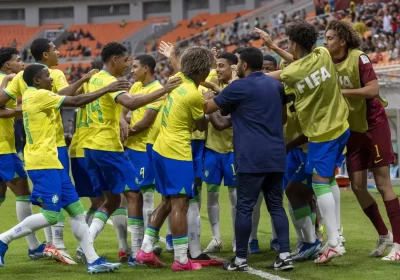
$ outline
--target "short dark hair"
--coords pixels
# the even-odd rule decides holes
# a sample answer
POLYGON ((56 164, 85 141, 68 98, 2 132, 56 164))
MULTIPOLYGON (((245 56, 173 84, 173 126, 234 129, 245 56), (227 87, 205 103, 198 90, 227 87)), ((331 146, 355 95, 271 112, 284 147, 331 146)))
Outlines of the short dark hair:
POLYGON ((31 64, 24 70, 23 74, 23 78, 25 82, 28 86, 34 86, 34 85, 33 81, 35 77, 38 77, 40 73, 46 66, 45 66, 41 64, 31 64))
POLYGON ((92 69, 97 69, 102 70, 102 69, 104 65, 104 64, 101 58, 97 57, 95 58, 91 61, 91 65, 92 69))
POLYGON ((314 26, 307 22, 305 21, 299 20, 291 23, 286 27, 286 34, 289 38, 289 39, 297 44, 306 51, 311 52, 313 47, 315 44, 318 38, 318 33, 314 26))
POLYGON ((37 61, 41 61, 43 57, 43 53, 49 51, 51 42, 49 39, 45 38, 38 38, 34 40, 31 45, 31 53, 35 60, 37 61))
POLYGON ((220 54, 218 57, 218 59, 226 59, 230 65, 234 65, 238 64, 238 59, 236 55, 232 53, 228 52, 227 52, 220 54))
POLYGON ((356 49, 360 47, 361 43, 361 37, 360 35, 349 23, 336 20, 332 20, 328 25, 326 29, 326 31, 331 30, 335 31, 338 35, 341 40, 345 40, 346 44, 349 49, 356 49))
POLYGON ((154 74, 156 65, 156 62, 154 58, 150 55, 141 55, 137 57, 133 60, 138 60, 142 66, 146 66, 150 69, 150 73, 153 74, 154 74))
POLYGON ((263 56, 262 52, 258 48, 252 47, 245 47, 238 52, 240 56, 240 60, 247 63, 248 67, 253 71, 259 71, 262 69, 263 63, 263 56))
POLYGON ((267 54, 268 55, 264 55, 263 60, 265 61, 269 61, 273 62, 274 66, 277 67, 277 63, 278 64, 276 59, 272 56, 267 54))
POLYGON ((127 52, 127 50, 125 46, 117 42, 110 42, 104 46, 101 52, 101 57, 103 62, 107 62, 111 56, 120 56, 125 53, 127 52))
POLYGON ((3 47, 5 48, 0 48, 0 68, 2 68, 6 62, 12 59, 13 55, 18 55, 19 53, 17 49, 9 47, 3 47))

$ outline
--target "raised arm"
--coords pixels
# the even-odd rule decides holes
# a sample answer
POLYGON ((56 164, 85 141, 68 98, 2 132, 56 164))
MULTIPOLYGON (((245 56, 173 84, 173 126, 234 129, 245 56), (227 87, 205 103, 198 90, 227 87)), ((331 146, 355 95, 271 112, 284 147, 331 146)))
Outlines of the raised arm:
POLYGON ((259 35, 269 49, 274 52, 278 55, 284 60, 289 63, 291 63, 295 61, 292 55, 284 50, 283 50, 280 48, 275 44, 273 42, 269 35, 264 31, 260 29, 256 28, 255 27, 255 32, 259 35))
POLYGON ((173 45, 171 43, 167 42, 161 41, 159 48, 159 53, 163 55, 167 58, 168 58, 173 68, 174 72, 175 73, 180 72, 180 65, 179 60, 176 56, 175 53, 175 49, 173 45))

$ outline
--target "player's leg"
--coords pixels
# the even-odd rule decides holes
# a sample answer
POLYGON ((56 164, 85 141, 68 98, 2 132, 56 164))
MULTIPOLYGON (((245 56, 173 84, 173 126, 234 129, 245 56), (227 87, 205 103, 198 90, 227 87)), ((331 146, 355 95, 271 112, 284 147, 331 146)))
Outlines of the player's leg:
POLYGON ((222 243, 220 234, 219 215, 220 217, 219 193, 220 185, 222 181, 222 165, 218 161, 217 153, 216 152, 206 148, 205 151, 204 161, 203 182, 205 182, 207 187, 207 211, 213 238, 204 251, 204 252, 209 253, 218 251, 222 249, 222 243))
POLYGON ((202 188, 203 164, 204 154, 205 142, 204 140, 193 140, 191 141, 192 153, 193 160, 195 179, 194 184, 195 188, 199 191, 199 200, 200 198, 199 205, 201 211, 201 204, 202 194, 201 196, 202 188))
POLYGON ((375 158, 375 154, 374 150, 376 149, 371 142, 370 135, 355 132, 351 132, 347 147, 347 165, 352 189, 360 205, 367 217, 368 217, 375 228, 379 236, 376 248, 370 253, 370 256, 377 257, 382 256, 387 248, 392 246, 393 241, 393 237, 386 226, 381 215, 377 204, 374 198, 368 190, 367 185, 367 170, 370 164, 374 164, 375 158))
POLYGON ((7 185, 4 182, 0 181, 0 207, 5 200, 6 198, 7 185))
POLYGON ((258 232, 258 227, 260 219, 262 200, 263 202, 263 195, 261 192, 255 206, 253 210, 252 217, 252 229, 249 242, 249 254, 257 254, 261 252, 259 248, 257 232, 258 232))
POLYGON ((61 181, 58 170, 50 170, 36 170, 28 171, 30 179, 32 180, 33 185, 33 189, 31 197, 31 202, 34 204, 42 207, 41 213, 28 216, 24 220, 14 227, 0 235, 0 266, 4 266, 4 256, 8 248, 8 244, 12 241, 26 236, 40 229, 58 223, 59 214, 61 207, 61 202, 59 198, 61 194, 61 181))
POLYGON ((231 208, 231 216, 233 228, 233 233, 232 244, 233 252, 236 252, 236 242, 235 231, 236 211, 237 199, 236 180, 236 176, 234 160, 234 153, 233 152, 226 154, 220 154, 219 156, 221 164, 222 164, 224 181, 224 185, 228 187, 228 192, 231 208))
POLYGON ((119 208, 114 211, 110 217, 112 221, 114 229, 116 233, 118 242, 119 249, 118 258, 121 262, 125 262, 128 260, 130 253, 129 246, 127 240, 127 231, 128 227, 127 222, 127 211, 128 203, 125 195, 121 194, 121 202, 119 208))

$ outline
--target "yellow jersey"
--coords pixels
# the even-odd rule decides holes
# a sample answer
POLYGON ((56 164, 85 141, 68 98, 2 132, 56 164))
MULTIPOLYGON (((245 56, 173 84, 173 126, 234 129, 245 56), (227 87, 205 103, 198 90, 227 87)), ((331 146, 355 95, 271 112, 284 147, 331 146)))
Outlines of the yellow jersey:
MULTIPOLYGON (((137 151, 146 152, 146 143, 150 130, 151 126, 150 128, 143 131, 135 135, 128 138, 125 147, 137 151)), ((157 90, 162 89, 162 86, 158 80, 156 80, 151 83, 145 86, 140 82, 135 83, 131 88, 129 92, 131 94, 149 94, 157 90)), ((143 107, 139 108, 132 112, 131 120, 130 125, 132 127, 140 121, 142 120, 148 107, 153 107, 157 108, 159 103, 160 104, 165 101, 157 101, 147 107, 143 107)))
MULTIPOLYGON (((0 154, 9 154, 16 153, 15 145, 14 122, 14 118, 0 118, 0 154)), ((16 100, 12 99, 11 99, 6 103, 5 107, 9 109, 15 109, 17 105, 17 104, 16 100)), ((7 75, 3 73, 0 73, 0 84, 7 75)))
MULTIPOLYGON (((25 71, 20 71, 13 79, 4 90, 13 100, 17 100, 18 97, 22 96, 28 87, 23 78, 23 72, 25 71)), ((57 69, 48 69, 50 73, 50 76, 53 80, 53 85, 52 92, 57 93, 63 89, 69 86, 64 74, 61 70, 57 69)), ((64 135, 64 130, 61 115, 58 109, 55 114, 56 114, 56 118, 55 122, 57 133, 57 147, 62 147, 66 146, 64 135)))
POLYGON ((192 160, 192 155, 190 142, 194 124, 196 120, 204 118, 203 106, 204 104, 204 98, 193 81, 179 72, 174 76, 182 78, 182 84, 171 92, 165 101, 163 111, 162 109, 161 127, 160 132, 154 145, 153 149, 162 156, 167 158, 179 160, 190 161, 192 160))
MULTIPOLYGON (((84 148, 83 150, 84 143, 85 139, 86 140, 88 132, 87 112, 86 105, 85 107, 79 108, 78 108, 75 127, 76 126, 75 132, 72 138, 69 152, 70 158, 84 158, 84 148)), ((88 85, 86 82, 83 86, 83 91, 84 93, 88 93, 88 85)))
POLYGON ((155 120, 152 126, 150 127, 146 141, 147 144, 155 145, 154 144, 159 134, 161 126, 162 116, 162 112, 164 104, 164 100, 156 104, 155 103, 147 105, 146 108, 148 109, 152 109, 158 112, 155 120))
MULTIPOLYGON (((118 92, 108 93, 86 106, 87 110, 87 122, 89 126, 87 135, 83 147, 94 150, 117 152, 123 152, 124 150, 120 138, 120 127, 119 123, 122 106, 115 101, 116 97, 121 94, 127 92, 123 91, 116 91, 118 92)), ((94 92, 103 88, 118 80, 105 70, 102 70, 91 77, 88 83, 88 92, 94 92)))
POLYGON ((26 170, 59 169, 64 169, 58 158, 56 135, 57 131, 56 118, 56 110, 58 110, 66 97, 58 95, 48 90, 38 89, 29 86, 24 93, 22 99, 22 106, 24 127, 26 135, 26 144, 24 150, 24 158, 26 170))

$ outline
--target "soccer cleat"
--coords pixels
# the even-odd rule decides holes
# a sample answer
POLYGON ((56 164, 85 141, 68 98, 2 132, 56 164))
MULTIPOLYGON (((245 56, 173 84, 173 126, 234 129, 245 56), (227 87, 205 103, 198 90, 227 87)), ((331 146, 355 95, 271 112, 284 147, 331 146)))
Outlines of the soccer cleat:
POLYGON ((79 261, 84 264, 87 264, 87 260, 82 248, 79 245, 76 250, 76 257, 78 260, 79 261))
POLYGON ((131 256, 129 256, 128 262, 128 266, 134 267, 139 266, 144 266, 144 264, 137 262, 136 259, 131 256))
POLYGON ((254 239, 249 242, 249 254, 257 254, 261 253, 259 246, 258 241, 257 239, 254 239))
POLYGON ((223 262, 222 262, 210 257, 210 256, 205 253, 203 253, 198 256, 199 257, 193 258, 191 257, 189 253, 188 257, 192 262, 193 263, 197 263, 202 265, 203 266, 219 266, 223 265, 223 262))
POLYGON ((120 262, 124 262, 128 261, 129 256, 130 257, 128 252, 119 251, 118 256, 118 258, 120 262))
POLYGON ((233 257, 231 261, 224 264, 223 267, 224 270, 233 271, 246 271, 248 270, 248 266, 247 261, 245 261, 238 265, 235 262, 235 257, 233 257))
POLYGON ((142 250, 140 250, 136 257, 136 262, 147 265, 155 267, 160 267, 160 268, 165 266, 157 257, 154 252, 146 253, 142 250))
POLYGON ((40 243, 39 247, 33 250, 28 249, 28 257, 32 260, 40 259, 41 258, 45 257, 44 252, 46 245, 45 243, 41 244, 40 243))
POLYGON ((172 253, 174 252, 172 237, 171 233, 170 235, 169 233, 166 237, 166 248, 167 252, 172 253))
POLYGON ((189 258, 186 264, 182 264, 177 261, 174 261, 171 267, 172 271, 186 271, 195 270, 199 270, 203 267, 202 266, 201 264, 192 262, 189 258))
POLYGON ((342 233, 339 234, 339 239, 340 241, 343 245, 344 246, 346 242, 346 241, 342 233))
POLYGON ((298 253, 292 257, 294 261, 300 261, 314 258, 314 256, 317 256, 319 250, 322 245, 318 238, 314 243, 309 243, 303 242, 301 245, 298 253))
POLYGON ((70 265, 74 265, 77 264, 70 255, 66 249, 58 249, 53 245, 49 245, 51 246, 46 246, 44 253, 46 256, 51 258, 55 260, 64 264, 70 265))
MULTIPOLYGON (((298 254, 300 250, 300 248, 302 244, 302 242, 298 241, 297 240, 296 246, 292 251, 291 253, 290 251, 290 254, 293 258, 293 256, 298 254)), ((278 250, 277 252, 279 252, 278 250)))
POLYGON ((222 241, 216 238, 213 238, 204 251, 204 253, 214 253, 221 250, 223 248, 222 243, 222 241))
POLYGON ((92 263, 87 264, 87 271, 89 274, 93 274, 110 272, 114 272, 114 271, 119 269, 120 267, 120 263, 110 263, 106 261, 106 260, 102 258, 98 258, 97 260, 92 263))
POLYGON ((387 256, 383 257, 382 260, 387 261, 399 261, 400 259, 400 244, 396 243, 393 243, 393 246, 390 252, 387 256))
POLYGON ((7 252, 8 248, 8 244, 4 243, 5 242, 0 241, 0 267, 4 267, 5 263, 4 257, 5 259, 5 253, 7 252))
POLYGON ((158 245, 155 245, 153 249, 153 251, 158 257, 162 252, 162 247, 158 245))
POLYGON ((286 257, 285 259, 281 259, 278 254, 275 262, 271 265, 266 267, 268 268, 266 269, 271 269, 275 270, 286 271, 294 269, 293 261, 291 256, 286 257))
POLYGON ((270 249, 274 251, 279 252, 280 248, 278 241, 278 239, 271 239, 270 242, 270 249))
POLYGON ((371 257, 379 257, 383 255, 386 249, 393 246, 393 236, 391 232, 387 233, 389 234, 383 236, 379 236, 378 241, 377 239, 376 247, 370 254, 371 257))
POLYGON ((319 264, 321 264, 328 263, 331 259, 336 258, 342 256, 346 253, 344 246, 338 240, 338 244, 336 246, 332 246, 329 242, 327 242, 320 252, 321 254, 314 261, 314 263, 319 264))

